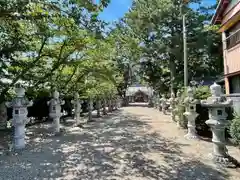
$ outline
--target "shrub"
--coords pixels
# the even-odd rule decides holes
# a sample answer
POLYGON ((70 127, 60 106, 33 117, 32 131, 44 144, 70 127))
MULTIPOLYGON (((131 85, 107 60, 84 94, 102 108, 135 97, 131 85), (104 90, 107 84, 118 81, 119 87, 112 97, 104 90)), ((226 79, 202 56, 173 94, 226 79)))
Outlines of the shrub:
MULTIPOLYGON (((199 114, 197 118, 196 119, 196 129, 198 133, 199 134, 205 136, 211 136, 211 134, 210 127, 204 122, 209 119, 208 112, 208 108, 204 107, 201 106, 201 104, 197 104, 196 108, 196 112, 199 114)), ((194 97, 199 100, 203 100, 209 98, 207 97, 211 96, 210 88, 207 86, 200 86, 196 88, 195 91, 194 97)))
POLYGON ((234 143, 238 145, 240 145, 240 116, 236 114, 233 120, 232 121, 231 125, 230 126, 230 134, 232 138, 234 143))
POLYGON ((195 92, 194 97, 197 99, 202 100, 206 99, 210 96, 211 96, 210 88, 207 86, 199 86, 199 87, 195 89, 195 92))

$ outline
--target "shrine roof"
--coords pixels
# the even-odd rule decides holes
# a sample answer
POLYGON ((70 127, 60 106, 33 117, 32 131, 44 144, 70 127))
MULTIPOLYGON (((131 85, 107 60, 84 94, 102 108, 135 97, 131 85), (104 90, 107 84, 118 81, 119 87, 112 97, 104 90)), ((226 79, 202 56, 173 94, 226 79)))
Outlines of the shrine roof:
POLYGON ((127 96, 131 96, 140 91, 150 96, 151 94, 152 96, 153 90, 151 87, 143 86, 131 86, 127 88, 126 94, 127 96))

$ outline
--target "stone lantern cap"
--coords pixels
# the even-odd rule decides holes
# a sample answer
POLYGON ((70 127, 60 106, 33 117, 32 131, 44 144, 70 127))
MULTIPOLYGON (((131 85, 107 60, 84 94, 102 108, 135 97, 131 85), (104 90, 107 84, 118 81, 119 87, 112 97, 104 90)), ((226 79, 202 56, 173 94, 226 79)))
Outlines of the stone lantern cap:
POLYGON ((212 96, 208 97, 207 100, 203 100, 202 99, 201 104, 203 107, 216 108, 222 108, 229 107, 233 104, 232 100, 228 99, 227 101, 226 98, 222 96, 223 92, 222 94, 221 86, 216 83, 214 83, 214 84, 210 86, 210 88, 212 96))

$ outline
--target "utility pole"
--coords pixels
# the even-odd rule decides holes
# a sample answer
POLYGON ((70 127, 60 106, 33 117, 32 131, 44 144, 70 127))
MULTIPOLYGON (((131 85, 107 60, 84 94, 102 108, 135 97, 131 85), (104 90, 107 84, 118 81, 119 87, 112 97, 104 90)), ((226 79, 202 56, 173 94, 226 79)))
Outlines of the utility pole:
POLYGON ((184 53, 183 51, 184 55, 184 86, 187 87, 188 85, 188 66, 187 51, 187 42, 186 27, 186 14, 183 13, 182 19, 183 21, 182 20, 183 24, 183 49, 184 53))

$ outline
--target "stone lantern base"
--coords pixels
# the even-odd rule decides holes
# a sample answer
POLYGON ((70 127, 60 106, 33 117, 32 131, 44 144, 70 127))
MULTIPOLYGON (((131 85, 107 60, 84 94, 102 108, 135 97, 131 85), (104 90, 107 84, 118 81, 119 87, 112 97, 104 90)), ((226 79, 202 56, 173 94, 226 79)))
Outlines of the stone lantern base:
POLYGON ((213 154, 210 154, 210 157, 212 160, 216 165, 228 168, 233 168, 240 167, 240 163, 234 158, 229 155, 222 156, 218 156, 213 154))
POLYGON ((210 119, 206 121, 206 124, 211 127, 212 133, 213 151, 211 155, 210 156, 213 162, 218 165, 225 167, 232 168, 239 166, 239 165, 238 161, 229 155, 228 152, 225 141, 225 126, 226 128, 228 123, 227 121, 223 122, 219 122, 219 121, 212 119, 210 119))

